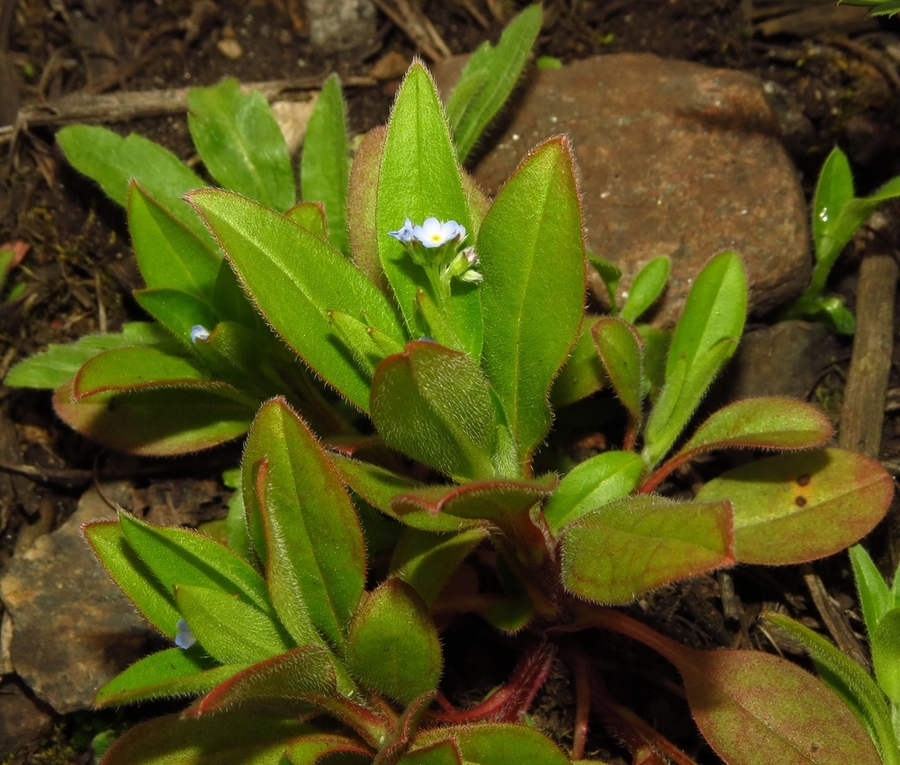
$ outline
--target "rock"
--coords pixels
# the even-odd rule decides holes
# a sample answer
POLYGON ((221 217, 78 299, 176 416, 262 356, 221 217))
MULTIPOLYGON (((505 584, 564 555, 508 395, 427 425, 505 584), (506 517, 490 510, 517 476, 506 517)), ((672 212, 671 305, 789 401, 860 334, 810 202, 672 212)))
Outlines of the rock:
MULTIPOLYGON (((759 315, 799 295, 810 279, 811 268, 806 204, 794 169, 780 141, 778 124, 765 100, 762 81, 751 75, 643 54, 617 54, 586 59, 555 70, 537 70, 520 91, 503 123, 502 133, 474 168, 475 178, 493 195, 529 150, 540 142, 560 132, 568 135, 576 152, 589 250, 619 265, 623 269, 622 292, 627 292, 631 279, 652 257, 672 256, 672 280, 656 314, 656 324, 672 324, 681 313, 690 285, 703 265, 716 253, 730 248, 742 257, 748 272, 752 313, 759 315)), ((444 93, 448 93, 462 66, 458 58, 436 66, 435 76, 444 93)))
POLYGON ((713 397, 722 404, 741 398, 760 396, 783 396, 806 399, 827 367, 835 361, 841 349, 841 342, 822 324, 793 320, 780 322, 770 327, 754 328, 745 333, 737 352, 727 368, 723 378, 716 386, 713 397))
POLYGON ((51 711, 32 697, 16 678, 10 677, 0 681, 0 758, 4 758, 18 749, 29 744, 45 731, 52 721, 51 711))
MULTIPOLYGON (((10 655, 14 669, 36 695, 61 714, 91 707, 97 689, 147 652, 149 641, 156 639, 155 633, 106 574, 80 533, 80 526, 90 520, 115 516, 93 487, 82 498, 74 515, 59 529, 42 537, 25 553, 14 558, 0 584, 0 594, 13 624, 10 655)), ((104 486, 106 495, 127 498, 127 485, 120 484, 104 486)))
POLYGON ((376 13, 374 4, 369 0, 306 0, 305 5, 310 41, 314 49, 322 53, 329 53, 362 48, 371 45, 376 36, 376 13))

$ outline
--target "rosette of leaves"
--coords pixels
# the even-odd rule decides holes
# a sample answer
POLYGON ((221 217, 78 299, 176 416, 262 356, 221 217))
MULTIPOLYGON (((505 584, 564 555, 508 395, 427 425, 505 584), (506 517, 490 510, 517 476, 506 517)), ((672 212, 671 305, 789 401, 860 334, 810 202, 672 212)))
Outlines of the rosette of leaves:
MULTIPOLYGON (((205 693, 188 716, 211 714, 208 734, 175 720, 137 729, 109 754, 109 763, 129 762, 127 754, 203 734, 205 742, 173 762, 202 762, 232 720, 275 698, 305 720, 324 712, 356 731, 342 751, 386 762, 555 762, 564 755, 543 738, 516 726, 549 673, 554 650, 575 669, 578 722, 570 759, 583 759, 590 708, 598 711, 640 762, 692 760, 606 693, 596 660, 564 634, 602 627, 635 637, 674 662, 694 717, 710 744, 728 763, 877 763, 878 754, 864 726, 814 677, 778 657, 747 651, 706 652, 687 649, 610 608, 660 586, 738 563, 782 565, 834 554, 867 533, 886 513, 894 489, 889 474, 873 459, 826 447, 832 428, 820 411, 780 397, 731 403, 683 436, 709 386, 737 347, 746 313, 746 279, 737 255, 720 253, 698 275, 679 323, 670 335, 635 324, 666 284, 667 263, 657 260, 635 281, 628 302, 609 317, 585 316, 586 257, 579 194, 569 144, 552 138, 532 151, 493 201, 487 200, 461 168, 433 82, 421 64, 414 64, 401 85, 388 127, 368 134, 356 154, 348 182, 348 257, 314 226, 230 191, 207 189, 186 195, 266 322, 317 376, 373 421, 376 435, 339 440, 325 453, 281 399, 265 404, 250 434, 242 468, 245 561, 187 531, 155 531, 127 517, 85 531, 110 572, 165 635, 175 638, 182 618, 202 648, 171 649, 184 672, 153 656, 102 691, 101 702, 136 700, 155 687, 164 695, 205 693), (505 631, 535 634, 508 684, 473 709, 432 708, 439 664, 428 613, 475 612, 505 631), (536 469, 535 455, 552 427, 552 405, 574 401, 605 384, 614 392, 626 423, 622 445, 575 466, 563 477, 536 469), (705 485, 692 500, 670 500, 655 493, 675 470, 713 449, 746 448, 787 452, 725 473, 705 485), (361 513, 373 506, 391 519, 389 579, 364 596, 361 534, 344 485, 361 513), (150 546, 159 537, 197 545, 184 565, 162 564, 150 546), (490 544, 498 561, 488 584, 464 563, 471 551, 490 544), (414 676, 390 648, 419 641, 407 651, 414 676), (224 560, 243 572, 240 585, 223 574, 224 560), (479 279, 458 279, 477 263, 479 279), (247 703, 232 712, 220 711, 238 699, 247 703)), ((294 727, 273 743, 274 760, 321 729, 294 727)), ((617 278, 612 265, 593 259, 592 264, 607 281, 617 278)), ((152 548, 173 551, 175 541, 152 548)))
POLYGON ((99 706, 161 698, 201 695, 184 713, 142 724, 120 738, 103 757, 104 765, 132 763, 285 763, 309 765, 330 754, 357 755, 356 761, 403 763, 507 763, 511 756, 549 765, 568 762, 556 745, 533 730, 506 724, 442 727, 426 717, 440 678, 442 659, 437 631, 422 596, 404 580, 391 576, 367 592, 364 536, 350 497, 323 446, 282 399, 272 399, 260 409, 248 438, 242 475, 251 551, 246 560, 197 531, 152 526, 122 512, 118 520, 86 524, 83 532, 108 572, 156 629, 179 646, 158 652, 132 666, 97 692, 99 706))
MULTIPOLYGON (((125 208, 137 262, 146 287, 135 292, 137 302, 154 321, 127 324, 121 333, 85 337, 70 345, 55 345, 15 366, 5 378, 6 385, 53 389, 54 409, 68 425, 104 445, 138 454, 160 456, 196 451, 244 435, 260 403, 276 395, 284 396, 321 433, 335 436, 354 432, 358 414, 341 399, 323 390, 315 367, 311 370, 272 332, 239 284, 215 237, 183 197, 209 183, 160 145, 134 134, 123 137, 103 127, 76 125, 59 131, 58 142, 71 165, 98 183, 110 198, 125 208)), ((258 92, 244 93, 234 79, 190 91, 188 125, 196 149, 209 176, 222 187, 277 213, 328 245, 337 260, 315 256, 319 282, 339 282, 351 266, 347 212, 349 147, 341 87, 335 74, 325 83, 309 123, 301 164, 299 202, 296 180, 283 136, 264 97, 258 92)), ((496 47, 485 42, 461 76, 453 95, 455 135, 465 155, 506 101, 523 70, 541 25, 541 8, 535 4, 509 23, 496 47)), ((345 289, 338 300, 333 290, 305 290, 306 298, 297 309, 323 301, 333 310, 350 312, 371 300, 345 289)), ((295 242, 285 258, 298 258, 309 242, 295 242)), ((313 321, 308 331, 321 335, 321 324, 313 321)), ((371 320, 391 322, 384 312, 371 320)))

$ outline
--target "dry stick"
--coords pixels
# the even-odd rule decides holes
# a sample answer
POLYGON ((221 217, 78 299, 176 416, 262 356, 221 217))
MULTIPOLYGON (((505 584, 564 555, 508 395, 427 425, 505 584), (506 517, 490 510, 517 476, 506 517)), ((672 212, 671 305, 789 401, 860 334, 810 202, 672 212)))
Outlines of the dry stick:
POLYGON ((857 301, 857 326, 842 408, 838 443, 840 447, 877 459, 880 449, 885 403, 892 357, 894 322, 894 305, 899 269, 892 255, 877 253, 865 257, 861 263, 857 301))
MULTIPOLYGON (((840 447, 877 459, 880 448, 885 403, 892 356, 894 321, 894 308, 899 269, 893 257, 889 254, 875 253, 865 257, 861 263, 857 297, 857 326, 842 408, 838 443, 840 447)), ((808 565, 804 570, 804 579, 819 613, 835 641, 844 652, 866 667, 864 651, 828 595, 819 576, 808 565)))
MULTIPOLYGON (((15 126, 0 127, 0 141, 5 136, 33 126, 46 125, 59 125, 80 122, 106 123, 125 122, 138 118, 180 114, 187 111, 187 101, 190 88, 122 92, 104 95, 71 94, 50 102, 23 107, 19 112, 15 126)), ((319 76, 242 84, 243 91, 259 91, 271 102, 293 91, 308 91, 320 89, 327 77, 319 76)), ((372 77, 348 77, 341 80, 344 87, 372 87, 378 84, 372 77)))

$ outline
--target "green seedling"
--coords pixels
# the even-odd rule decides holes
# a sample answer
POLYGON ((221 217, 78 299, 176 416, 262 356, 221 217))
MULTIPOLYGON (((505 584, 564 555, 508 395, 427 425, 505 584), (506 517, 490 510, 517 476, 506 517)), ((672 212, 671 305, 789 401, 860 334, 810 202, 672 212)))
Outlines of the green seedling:
MULTIPOLYGON (((840 334, 853 334, 855 330, 855 319, 839 297, 823 295, 828 276, 838 257, 857 231, 868 219, 881 203, 900 196, 900 177, 893 178, 869 197, 855 197, 853 180, 847 156, 836 147, 829 155, 820 173, 813 202, 812 227, 815 261, 811 283, 800 297, 783 314, 783 318, 804 318, 821 321, 840 334)), ((879 8, 878 15, 886 10, 879 8)))
POLYGON ((869 15, 874 17, 881 16, 893 16, 900 12, 900 1, 896 0, 839 0, 839 3, 858 6, 869 7, 872 9, 869 15))
POLYGON ((871 654, 872 669, 871 673, 824 638, 798 622, 782 614, 769 613, 762 615, 765 620, 801 643, 816 662, 820 675, 864 725, 877 748, 884 765, 900 764, 900 591, 899 578, 895 572, 892 586, 888 585, 863 547, 855 545, 849 552, 871 654))

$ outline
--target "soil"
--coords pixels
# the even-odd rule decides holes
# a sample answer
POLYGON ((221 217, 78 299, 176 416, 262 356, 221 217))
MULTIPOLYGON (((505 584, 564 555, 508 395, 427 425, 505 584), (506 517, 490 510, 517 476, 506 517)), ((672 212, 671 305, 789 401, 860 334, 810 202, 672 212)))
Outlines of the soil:
MULTIPOLYGON (((549 0, 545 5, 545 25, 534 53, 567 61, 608 53, 641 52, 755 73, 763 79, 781 117, 786 145, 810 196, 822 160, 836 143, 850 155, 861 196, 900 171, 900 27, 897 22, 867 20, 864 13, 814 0, 777 4, 764 0, 549 0)), ((0 0, 0 124, 13 120, 16 106, 37 103, 71 93, 169 88, 211 84, 228 75, 249 82, 339 73, 344 77, 369 77, 375 64, 391 53, 407 61, 420 52, 397 24, 379 14, 377 37, 361 49, 323 55, 312 51, 298 0, 116 2, 112 0, 0 0), (242 54, 231 60, 219 51, 223 40, 238 41, 242 54)), ((130 292, 140 285, 121 211, 66 165, 49 128, 31 128, 15 136, 0 133, 0 243, 22 239, 32 247, 11 281, 25 290, 13 301, 0 302, 0 378, 14 362, 54 343, 66 343, 84 334, 118 330, 125 321, 143 318, 130 292)), ((0 465, 36 465, 44 479, 35 482, 9 471, 0 474, 0 571, 40 534, 54 529, 70 515, 86 482, 63 479, 69 469, 140 475, 143 484, 202 479, 211 483, 235 461, 235 448, 219 449, 192 459, 151 463, 110 454, 67 429, 54 417, 47 393, 0 387, 0 465)), ((698 647, 747 644, 772 650, 751 625, 762 604, 787 610, 815 626, 821 624, 800 573, 793 569, 742 569, 730 579, 746 609, 740 622, 724 616, 720 602, 722 579, 708 578, 656 593, 641 604, 642 617, 664 632, 698 647)), ((665 663, 627 643, 616 647, 622 659, 606 678, 615 696, 630 670, 649 678, 648 667, 659 668, 642 699, 622 697, 703 763, 717 761, 698 741, 683 704, 657 688, 675 676, 665 663)), ((496 40, 503 24, 523 3, 506 0, 424 0, 418 3, 452 53, 468 53, 485 39, 496 40)), ((15 755, 9 762, 90 762, 89 735, 130 718, 82 715, 61 719, 51 735, 15 755)), ((397 78, 347 89, 351 131, 356 135, 386 121, 397 78)), ((116 131, 142 133, 191 162, 193 154, 184 117, 163 116, 107 125, 116 131)), ((536 719, 565 744, 571 683, 560 668, 537 701, 536 719)), ((472 687, 488 689, 512 668, 502 640, 495 639, 499 658, 491 668, 473 667, 453 652, 453 632, 448 634, 448 659, 472 687)), ((853 589, 843 557, 815 565, 834 599, 851 608, 853 589)), ((889 395, 880 459, 892 466, 900 464, 900 409, 889 395)), ((886 568, 896 566, 896 523, 886 522, 873 539, 873 551, 886 568)), ((853 307, 857 260, 849 253, 837 268, 833 285, 853 307)), ((846 363, 835 367, 814 395, 837 413, 846 363)), ((621 764, 623 750, 597 726, 587 754, 621 764)), ((889 235, 896 239, 899 211, 889 205, 883 210, 889 235)))

